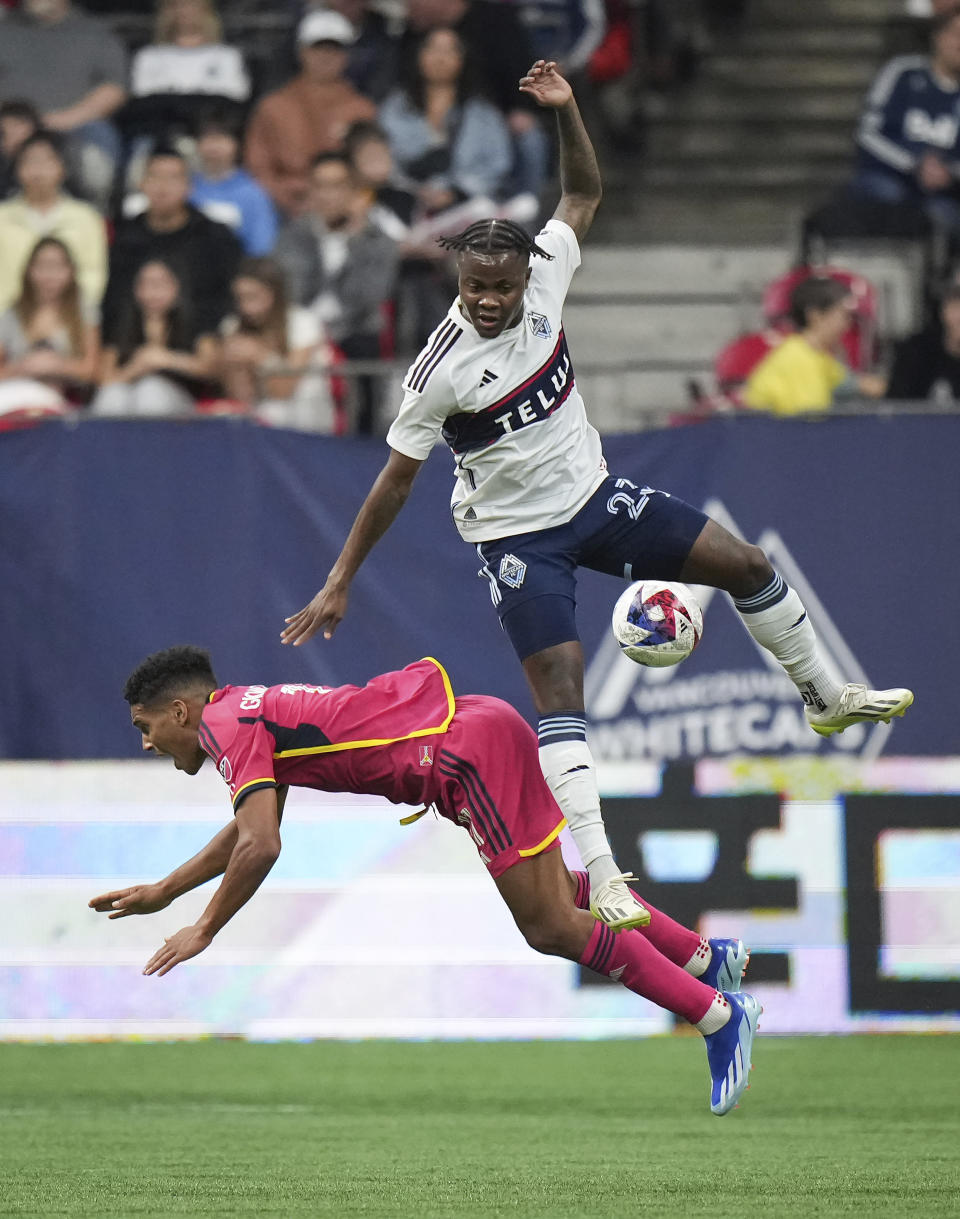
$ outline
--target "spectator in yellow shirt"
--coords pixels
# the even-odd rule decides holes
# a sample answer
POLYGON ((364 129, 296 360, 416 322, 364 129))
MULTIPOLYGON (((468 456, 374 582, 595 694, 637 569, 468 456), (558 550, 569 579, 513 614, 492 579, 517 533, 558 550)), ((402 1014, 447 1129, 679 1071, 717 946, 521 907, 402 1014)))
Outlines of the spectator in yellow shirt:
POLYGON ((743 396, 746 406, 784 416, 804 413, 828 411, 837 399, 865 396, 881 396, 884 391, 884 379, 870 375, 855 375, 837 356, 843 334, 849 327, 856 303, 845 284, 832 278, 813 276, 796 285, 790 297, 790 315, 796 330, 764 357, 748 377, 743 396))
POLYGON ((107 278, 107 239, 104 218, 91 205, 73 197, 63 189, 66 167, 57 137, 41 130, 29 137, 17 151, 14 169, 20 192, 0 205, 0 313, 9 308, 19 295, 24 269, 38 241, 46 237, 57 237, 67 248, 75 265, 84 304, 92 311, 99 308, 107 278))

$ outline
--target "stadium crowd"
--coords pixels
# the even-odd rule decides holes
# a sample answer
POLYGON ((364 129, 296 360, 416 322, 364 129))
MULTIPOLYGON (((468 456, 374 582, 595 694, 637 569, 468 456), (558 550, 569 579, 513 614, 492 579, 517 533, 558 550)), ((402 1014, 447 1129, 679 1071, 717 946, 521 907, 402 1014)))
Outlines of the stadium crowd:
POLYGON ((555 58, 592 94, 611 140, 636 144, 636 116, 619 103, 604 111, 604 90, 633 72, 640 37, 653 83, 681 74, 696 40, 699 0, 676 6, 656 0, 632 8, 614 0, 536 0, 522 8, 492 0, 343 0, 234 3, 221 14, 213 0, 157 0, 149 29, 131 22, 131 5, 113 0, 0 0, 0 413, 80 410, 103 415, 165 415, 197 410, 255 412, 265 420, 322 431, 377 428, 379 379, 337 377, 337 365, 415 352, 447 306, 454 283, 450 261, 434 238, 481 215, 498 214, 535 223, 551 168, 551 131, 515 84, 536 56, 555 58), (247 31, 235 44, 225 34, 223 17, 247 31), (259 54, 257 30, 268 31, 271 54, 259 54))
MULTIPOLYGON (((157 0, 151 14, 133 12, 128 0, 0 0, 0 416, 81 411, 99 415, 164 415, 198 411, 253 413, 265 421, 327 432, 383 430, 383 385, 376 362, 418 351, 455 292, 453 267, 435 237, 494 213, 536 226, 553 170, 551 130, 515 84, 535 57, 556 58, 574 83, 601 149, 636 153, 643 146, 642 97, 690 75, 714 25, 741 20, 746 0, 328 0, 236 0, 220 14, 213 0, 157 0)), ((954 2, 928 0, 934 28, 929 55, 896 58, 878 74, 860 128, 855 179, 813 219, 814 227, 897 234, 925 225, 944 229, 960 247, 960 130, 954 110, 960 82, 960 9, 954 2)), ((764 329, 721 355, 718 371, 723 402, 783 412, 827 408, 840 394, 884 392, 869 343, 860 341, 866 300, 856 286, 783 300, 764 329), (821 308, 834 311, 821 336, 797 320, 821 308)), ((956 313, 957 291, 949 284, 928 328, 898 351, 887 387, 899 396, 954 394, 960 350, 944 320, 956 313)))

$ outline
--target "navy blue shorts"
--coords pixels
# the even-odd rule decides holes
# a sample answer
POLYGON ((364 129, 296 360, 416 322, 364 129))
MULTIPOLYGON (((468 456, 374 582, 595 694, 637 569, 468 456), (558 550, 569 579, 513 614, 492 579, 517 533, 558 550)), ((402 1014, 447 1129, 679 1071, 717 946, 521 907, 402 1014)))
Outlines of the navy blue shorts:
POLYGON ((572 520, 563 525, 482 543, 476 549, 484 565, 478 574, 489 581, 491 596, 503 627, 521 661, 539 650, 579 638, 575 619, 577 566, 582 566, 627 580, 645 578, 676 580, 693 545, 709 518, 703 512, 668 494, 610 474, 572 520))

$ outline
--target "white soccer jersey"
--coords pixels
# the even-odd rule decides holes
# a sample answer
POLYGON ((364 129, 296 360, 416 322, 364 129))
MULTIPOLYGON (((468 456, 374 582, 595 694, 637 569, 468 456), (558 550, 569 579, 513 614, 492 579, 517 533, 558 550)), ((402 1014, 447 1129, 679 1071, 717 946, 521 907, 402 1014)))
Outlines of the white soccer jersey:
POLYGON ((390 447, 415 460, 425 460, 442 434, 455 457, 456 483, 450 500, 454 521, 464 540, 481 542, 555 526, 570 520, 607 476, 599 434, 587 421, 584 404, 576 386, 561 322, 562 305, 581 256, 575 235, 568 225, 553 218, 535 239, 554 259, 531 258, 531 276, 524 295, 522 321, 492 339, 482 338, 456 302, 405 375, 403 404, 386 437, 390 447))

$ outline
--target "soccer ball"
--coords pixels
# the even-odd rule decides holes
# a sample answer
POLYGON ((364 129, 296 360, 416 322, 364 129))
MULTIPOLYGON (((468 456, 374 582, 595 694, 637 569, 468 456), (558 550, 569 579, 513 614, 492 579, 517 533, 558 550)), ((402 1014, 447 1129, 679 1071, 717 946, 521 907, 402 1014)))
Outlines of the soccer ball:
POLYGON ((653 580, 641 580, 630 585, 617 600, 612 615, 613 632, 624 655, 641 664, 656 667, 672 666, 687 658, 700 641, 703 629, 702 610, 691 590, 682 583, 653 580))

